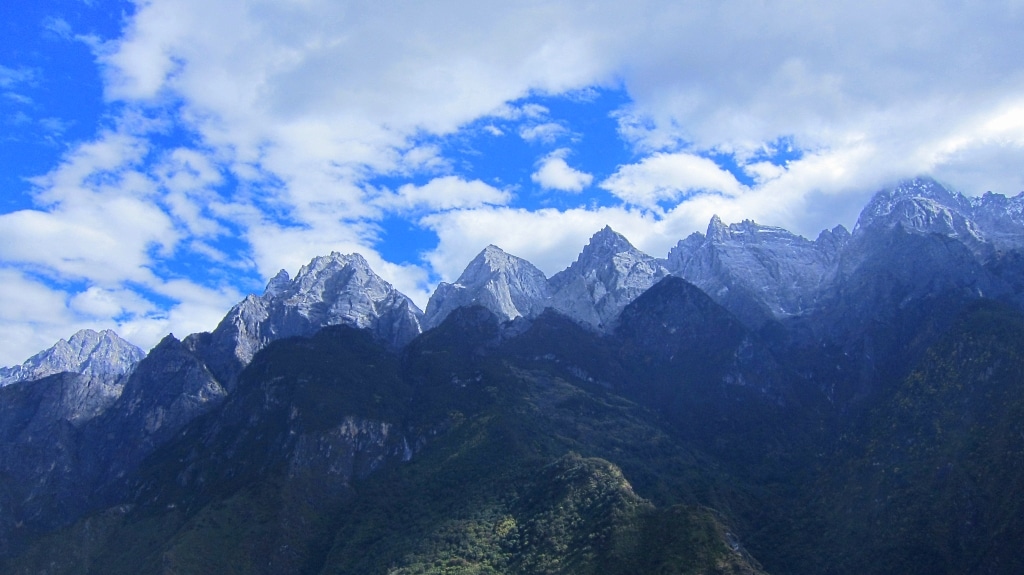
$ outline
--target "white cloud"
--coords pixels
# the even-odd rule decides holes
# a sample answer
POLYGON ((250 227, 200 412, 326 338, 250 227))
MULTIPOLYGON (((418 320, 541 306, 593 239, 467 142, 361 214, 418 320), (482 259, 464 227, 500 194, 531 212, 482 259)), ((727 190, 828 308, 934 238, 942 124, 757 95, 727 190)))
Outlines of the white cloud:
POLYGON ((570 167, 565 160, 570 150, 561 148, 545 156, 539 163, 538 170, 531 175, 531 180, 538 184, 543 188, 578 193, 591 184, 593 176, 570 167))
POLYGON ((710 160, 690 153, 680 152, 676 153, 656 153, 643 159, 639 163, 620 166, 614 174, 602 182, 600 186, 628 203, 648 208, 656 208, 659 202, 667 201, 676 202, 691 194, 699 192, 718 193, 733 196, 742 193, 743 188, 734 176, 710 160))
MULTIPOLYGON (((239 286, 255 286, 282 267, 292 272, 314 256, 332 251, 363 252, 379 272, 423 304, 430 270, 451 280, 486 243, 495 243, 552 273, 569 264, 590 235, 608 223, 655 256, 717 213, 729 222, 748 217, 810 235, 839 221, 849 226, 871 191, 897 177, 931 172, 969 193, 1019 191, 1024 185, 1018 162, 1024 149, 1024 75, 1016 48, 1024 10, 1004 2, 966 4, 939 0, 903 4, 873 0, 852 4, 783 1, 768 3, 574 2, 484 4, 452 1, 401 5, 313 0, 285 3, 232 0, 149 0, 137 3, 121 37, 105 43, 75 35, 66 21, 48 20, 49 32, 86 41, 95 48, 114 125, 68 152, 62 163, 36 182, 33 208, 0 215, 0 263, 63 281, 74 278, 88 287, 66 293, 26 276, 6 274, 3 285, 33 286, 41 301, 60 307, 53 321, 75 326, 82 317, 123 316, 122 327, 151 343, 162 328, 181 334, 208 324, 237 293, 209 279, 177 284, 166 263, 187 253, 241 274, 239 286), (615 112, 620 134, 638 156, 599 183, 625 206, 527 212, 521 198, 454 170, 459 163, 443 140, 469 127, 499 136, 511 132, 532 143, 549 143, 566 136, 587 138, 567 117, 553 117, 553 99, 598 87, 621 89, 631 102, 615 112), (418 218, 440 238, 423 265, 388 263, 374 248, 383 239, 376 223, 384 214, 418 218), (780 140, 793 143, 804 155, 781 166, 764 159, 765 147, 780 140), (708 158, 727 154, 755 182, 749 188, 708 158), (433 178, 424 186, 396 183, 383 192, 372 184, 378 178, 433 178), (146 290, 173 300, 169 309, 152 312, 146 290), (188 146, 160 149, 175 131, 189 134, 188 146)), ((536 164, 532 180, 544 188, 576 192, 593 184, 592 176, 570 167, 561 149, 536 164)), ((15 101, 32 101, 11 91, 36 82, 46 71, 0 66, 0 87, 15 101)), ((5 326, 23 335, 28 317, 12 315, 5 326)))
POLYGON ((0 367, 20 364, 39 351, 53 345, 58 339, 72 335, 76 331, 72 326, 74 318, 68 313, 65 294, 29 277, 14 269, 0 268, 0 285, 4 285, 4 297, 0 299, 0 367))
POLYGON ((426 209, 431 211, 505 204, 510 200, 511 194, 507 191, 498 189, 479 180, 467 181, 455 176, 443 176, 432 180, 422 186, 407 184, 400 187, 394 192, 387 192, 374 199, 373 204, 382 208, 400 212, 426 209))
POLYGON ((25 67, 18 67, 14 68, 2 65, 0 65, 0 89, 7 89, 21 84, 34 83, 37 75, 36 71, 31 68, 25 67))
POLYGON ((826 144, 837 134, 884 127, 869 124, 874 114, 895 110, 912 113, 922 105, 957 116, 987 102, 993 93, 1006 93, 1010 85, 1019 86, 1023 75, 1013 64, 1013 49, 1005 42, 1024 16, 1000 3, 966 6, 941 1, 904 4, 877 2, 809 7, 796 1, 765 4, 723 3, 697 10, 681 6, 657 12, 657 20, 642 38, 623 37, 632 54, 643 53, 643 57, 631 58, 624 80, 635 100, 635 111, 648 120, 651 134, 675 134, 699 148, 710 148, 725 142, 756 144, 784 134, 796 134, 805 145, 826 144))
POLYGON ((106 289, 96 286, 92 286, 72 296, 69 301, 69 308, 78 315, 94 320, 101 321, 128 315, 137 316, 145 316, 157 312, 157 306, 135 292, 127 289, 106 289))
POLYGON ((39 187, 34 195, 38 208, 21 210, 0 215, 0 260, 38 267, 59 277, 92 280, 109 286, 125 281, 148 282, 152 277, 148 267, 154 254, 170 255, 181 236, 168 215, 153 203, 157 190, 153 181, 136 169, 147 148, 139 139, 114 132, 109 132, 73 151, 64 162, 50 173, 33 181, 39 187))
POLYGON ((534 142, 551 143, 569 132, 568 130, 560 124, 553 122, 547 122, 547 123, 531 125, 520 128, 519 134, 522 139, 528 142, 534 142))
POLYGON ((48 18, 43 21, 43 28, 56 37, 65 40, 73 40, 75 36, 71 26, 65 19, 57 17, 52 18, 48 18))
MULTIPOLYGON (((544 122, 551 110, 534 102, 516 106, 507 103, 530 93, 559 94, 600 85, 622 85, 634 101, 619 113, 622 133, 642 151, 728 151, 744 161, 769 142, 785 136, 811 152, 841 151, 848 140, 861 135, 883 154, 924 150, 967 129, 976 111, 1006 105, 1002 96, 1022 93, 1024 81, 1013 47, 1023 14, 1000 3, 954 7, 939 1, 905 6, 882 2, 810 7, 796 1, 757 5, 726 3, 693 6, 654 1, 637 9, 609 1, 586 11, 570 0, 529 7, 517 4, 483 7, 452 2, 400 10, 322 1, 279 5, 156 0, 139 7, 124 38, 103 47, 110 96, 131 101, 157 101, 165 91, 183 98, 185 117, 211 147, 231 150, 231 169, 244 174, 252 165, 284 182, 284 202, 298 223, 323 210, 365 218, 365 198, 353 187, 364 173, 400 170, 408 138, 417 133, 449 134, 481 116, 535 122, 521 131, 524 138, 553 138, 567 129, 560 123, 544 122)), ((687 197, 670 186, 645 193, 621 174, 613 182, 629 201, 672 201, 687 197)), ((695 165, 697 181, 683 184, 729 190, 728 177, 695 165)), ((759 185, 786 174, 764 162, 748 167, 759 185)), ((1007 144, 975 146, 992 163, 1005 165, 1007 144)), ((942 162, 920 161, 910 173, 942 169, 942 162)))
POLYGON ((213 330, 231 306, 241 299, 238 293, 232 290, 219 292, 186 282, 179 282, 186 287, 172 283, 163 287, 162 291, 176 294, 174 297, 177 303, 162 313, 143 316, 135 315, 118 322, 112 326, 122 337, 148 350, 171 332, 179 339, 193 333, 213 330))
POLYGON ((504 102, 488 113, 487 116, 506 120, 515 121, 525 119, 538 121, 547 117, 550 112, 549 108, 537 103, 529 102, 516 106, 504 102))
POLYGON ((127 281, 146 281, 150 276, 146 266, 151 262, 151 250, 170 250, 178 237, 165 214, 147 203, 128 198, 97 199, 93 205, 82 204, 51 212, 26 210, 0 215, 0 260, 42 267, 64 277, 80 279, 87 278, 108 283, 127 281))
POLYGON ((80 329, 115 329, 124 338, 146 349, 151 348, 172 329, 180 329, 179 336, 212 329, 231 305, 241 298, 232 288, 219 291, 209 290, 185 280, 153 283, 154 291, 177 302, 168 309, 163 311, 139 292, 124 288, 109 289, 93 286, 76 293, 57 288, 14 268, 0 268, 0 285, 4 285, 5 297, 0 299, 0 366, 18 365, 41 350, 48 348, 61 338, 68 338, 80 329))

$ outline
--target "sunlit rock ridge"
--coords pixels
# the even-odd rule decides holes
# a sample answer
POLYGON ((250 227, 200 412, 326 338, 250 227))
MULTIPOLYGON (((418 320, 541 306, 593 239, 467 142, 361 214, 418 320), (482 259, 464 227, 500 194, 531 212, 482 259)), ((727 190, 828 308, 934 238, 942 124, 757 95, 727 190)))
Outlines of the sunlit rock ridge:
POLYGON ((832 279, 838 254, 849 240, 850 234, 842 225, 822 232, 814 242, 780 228, 760 225, 748 220, 726 226, 716 215, 711 221, 705 234, 695 233, 680 242, 670 252, 664 264, 672 274, 690 281, 749 323, 758 324, 768 320, 798 315, 807 311, 816 303, 818 293, 832 279))
POLYGON ((428 328, 437 326, 455 309, 472 305, 480 305, 488 309, 504 320, 534 316, 544 309, 544 303, 550 296, 551 290, 546 277, 537 267, 525 260, 506 253, 494 245, 489 245, 476 257, 472 260, 455 283, 440 283, 427 304, 424 325, 428 328))
POLYGON ((98 332, 86 329, 76 333, 66 340, 62 339, 49 349, 40 352, 20 365, 8 368, 0 368, 0 386, 23 387, 47 377, 52 381, 45 389, 36 389, 45 400, 37 404, 27 429, 37 426, 42 429, 52 426, 55 421, 66 421, 77 425, 105 411, 121 394, 127 377, 145 356, 145 352, 109 330, 98 332))
POLYGON ((554 275, 550 281, 552 294, 546 305, 557 311, 591 327, 606 331, 627 305, 669 273, 667 269, 654 258, 635 248, 626 238, 609 227, 605 227, 592 237, 576 261, 565 270, 554 275))
POLYGON ((231 378, 228 373, 248 364, 256 353, 272 341, 286 337, 311 335, 325 326, 344 325, 370 330, 376 337, 395 347, 403 346, 421 332, 422 312, 411 300, 374 272, 360 254, 346 255, 335 252, 329 255, 317 257, 301 268, 293 280, 284 269, 271 279, 262 295, 251 295, 231 309, 209 337, 194 337, 186 343, 196 349, 208 348, 237 363, 236 367, 224 366, 213 371, 225 379, 231 378))
POLYGON ((934 180, 927 178, 915 178, 878 192, 864 209, 859 217, 854 233, 863 233, 874 227, 894 228, 898 226, 917 233, 934 233, 959 240, 980 255, 988 255, 994 250, 1019 249, 1024 247, 1024 193, 1008 198, 1003 195, 990 192, 978 197, 968 197, 946 188, 934 180))
POLYGON ((131 371, 145 354, 142 350, 118 336, 115 332, 108 330, 98 332, 88 329, 84 329, 77 332, 66 340, 62 339, 49 349, 40 352, 17 366, 0 368, 0 387, 17 382, 37 379, 62 372, 74 372, 100 380, 111 382, 131 371))
MULTIPOLYGON (((877 192, 862 212, 852 233, 840 225, 822 232, 812 241, 778 227, 761 225, 749 220, 726 225, 717 215, 711 219, 705 234, 697 232, 682 240, 661 260, 642 252, 608 226, 596 233, 569 267, 549 278, 531 263, 490 244, 474 258, 455 282, 439 284, 423 312, 407 297, 373 271, 362 255, 334 253, 312 259, 292 279, 284 269, 269 281, 263 295, 251 295, 233 307, 213 332, 186 337, 185 345, 206 355, 212 353, 231 364, 209 366, 223 380, 250 362, 255 353, 274 340, 292 336, 307 336, 328 325, 345 325, 366 329, 393 347, 402 347, 426 329, 438 326, 455 308, 482 305, 503 320, 531 318, 550 308, 596 331, 609 331, 624 307, 666 275, 676 275, 694 284, 753 328, 774 320, 810 314, 833 289, 844 265, 851 268, 867 254, 864 239, 885 230, 899 229, 912 234, 936 234, 958 241, 983 260, 1003 251, 1024 248, 1024 193, 1011 197, 990 193, 972 199, 927 177, 909 179, 877 192)), ((105 368, 102 360, 74 363, 66 351, 42 353, 22 366, 0 369, 0 383, 4 384, 64 371, 124 370, 120 362, 105 368), (29 364, 48 353, 47 364, 29 364)), ((84 336, 75 335, 74 342, 53 349, 83 344, 84 336)))

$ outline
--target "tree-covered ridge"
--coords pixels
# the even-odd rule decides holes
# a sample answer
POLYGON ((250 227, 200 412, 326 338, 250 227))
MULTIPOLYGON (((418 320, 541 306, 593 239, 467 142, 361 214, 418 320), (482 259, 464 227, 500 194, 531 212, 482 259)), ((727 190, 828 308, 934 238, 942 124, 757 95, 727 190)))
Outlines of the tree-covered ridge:
POLYGON ((821 501, 832 526, 829 537, 837 572, 883 569, 903 573, 1009 573, 1024 570, 1024 555, 1007 541, 1024 532, 1024 362, 1024 316, 1012 306, 984 300, 965 310, 947 333, 932 347, 886 402, 871 414, 864 439, 850 441, 848 461, 832 479, 821 501))
POLYGON ((721 479, 699 463, 699 456, 674 440, 653 413, 603 387, 541 369, 542 364, 501 348, 502 327, 486 312, 468 310, 400 355, 374 343, 367 334, 346 328, 329 328, 312 337, 278 341, 256 356, 225 405, 190 425, 176 440, 150 457, 132 484, 133 503, 96 514, 44 540, 5 570, 15 573, 245 573, 579 573, 690 572, 755 573, 759 570, 720 516, 701 505, 721 479), (656 504, 636 492, 619 464, 661 503, 656 504), (74 562, 53 556, 52 549, 75 549, 74 562))

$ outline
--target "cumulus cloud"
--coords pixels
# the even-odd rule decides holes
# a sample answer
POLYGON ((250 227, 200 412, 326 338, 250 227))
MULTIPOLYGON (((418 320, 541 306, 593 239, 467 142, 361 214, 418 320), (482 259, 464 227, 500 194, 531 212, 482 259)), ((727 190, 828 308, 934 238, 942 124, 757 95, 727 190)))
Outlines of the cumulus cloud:
MULTIPOLYGON (((53 171, 34 179, 33 207, 0 215, 0 260, 5 266, 2 284, 11 294, 4 302, 19 302, 15 309, 0 310, 1 331, 19 333, 30 327, 37 335, 26 341, 48 345, 84 327, 113 328, 136 335, 135 343, 149 347, 177 323, 210 330, 216 323, 209 310, 218 308, 218 319, 239 296, 238 290, 228 285, 213 289, 168 273, 164 266, 179 251, 195 244, 194 237, 214 237, 221 233, 220 225, 203 214, 203 188, 219 181, 219 176, 202 154, 185 150, 172 151, 162 162, 150 166, 151 148, 143 135, 130 133, 126 122, 73 149, 53 171)), ((26 358, 23 345, 10 345, 0 363, 20 362, 26 358)))
POLYGON ((701 192, 726 194, 733 197, 742 193, 743 188, 733 175, 709 159, 685 152, 673 153, 656 153, 646 157, 638 163, 620 166, 614 174, 599 185, 629 204, 655 209, 661 201, 677 202, 688 195, 701 192))
POLYGON ((153 252, 170 253, 181 236, 168 216, 154 204, 154 183, 135 168, 146 147, 138 139, 108 132, 94 142, 80 147, 52 172, 35 180, 38 189, 35 198, 39 207, 0 215, 0 260, 39 267, 56 276, 75 279, 89 279, 111 285, 126 281, 144 282, 151 277, 148 267, 153 252))
MULTIPOLYGON (((545 120, 550 110, 536 103, 514 106, 507 103, 530 93, 556 94, 619 82, 633 101, 619 112, 621 133, 642 152, 674 153, 682 145, 696 156, 711 149, 750 157, 768 141, 787 136, 807 150, 841 150, 844 141, 861 135, 875 144, 880 156, 932 146, 955 134, 936 133, 935 125, 971 119, 972 111, 1017 102, 1024 82, 1012 46, 1022 13, 997 2, 964 10, 939 1, 912 5, 872 2, 840 6, 783 2, 754 6, 725 3, 697 7, 655 2, 638 11, 613 3, 585 12, 569 1, 529 8, 513 4, 484 9, 451 3, 399 11, 319 1, 280 6, 184 1, 141 5, 123 38, 106 45, 102 53, 110 98, 148 102, 167 92, 183 97, 190 121, 211 145, 231 147, 236 165, 257 165, 285 181, 290 204, 324 208, 307 197, 358 178, 361 168, 387 172, 398 168, 400 150, 417 131, 448 135, 476 118, 488 116, 532 120, 519 134, 535 141, 550 141, 566 127, 545 120)), ((672 201, 683 197, 665 187, 656 192, 626 191, 627 173, 612 182, 632 200, 672 201)), ((1007 145, 972 146, 977 161, 1002 164, 1007 145)), ((333 206, 337 213, 358 211, 365 201, 359 194, 338 193, 333 206)), ((764 162, 749 169, 760 181, 787 176, 764 162)), ((923 158, 913 173, 943 166, 923 158)))
POLYGON ((86 318, 103 321, 107 319, 127 316, 143 316, 155 313, 157 309, 156 305, 133 291, 124 289, 107 289, 96 286, 91 286, 85 290, 70 297, 68 307, 74 312, 86 318))
POLYGON ((539 163, 538 168, 531 176, 531 180, 538 184, 543 188, 576 193, 580 192, 586 187, 590 185, 593 179, 593 175, 574 169, 568 165, 565 158, 569 153, 568 148, 560 148, 545 156, 539 163))
POLYGON ((48 347, 62 337, 66 338, 74 333, 74 316, 68 312, 65 295, 15 269, 0 268, 0 282, 4 287, 4 297, 0 299, 0 323, 6 328, 0 331, 0 367, 19 364, 39 351, 48 347))

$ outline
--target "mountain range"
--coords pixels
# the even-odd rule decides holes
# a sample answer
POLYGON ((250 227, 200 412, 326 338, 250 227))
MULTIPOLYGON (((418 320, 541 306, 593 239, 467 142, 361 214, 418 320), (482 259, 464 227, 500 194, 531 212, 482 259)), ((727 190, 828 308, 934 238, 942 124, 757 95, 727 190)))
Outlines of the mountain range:
POLYGON ((659 258, 644 254, 608 226, 596 233, 569 267, 549 278, 530 262, 488 245, 453 283, 440 283, 424 311, 376 274, 359 254, 318 256, 292 277, 284 270, 232 309, 212 332, 165 338, 146 355, 111 332, 82 331, 15 367, 0 369, 0 570, 6 573, 892 573, 1018 573, 1024 563, 1024 358, 1024 195, 967 197, 919 177, 876 192, 851 232, 839 225, 812 240, 749 220, 726 225, 717 217, 659 258))

